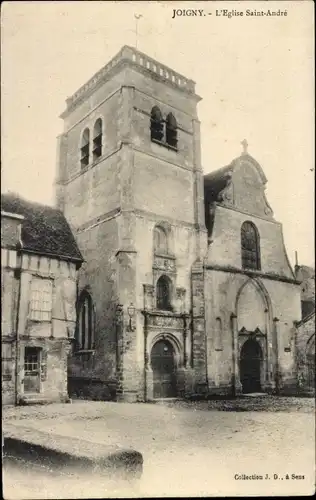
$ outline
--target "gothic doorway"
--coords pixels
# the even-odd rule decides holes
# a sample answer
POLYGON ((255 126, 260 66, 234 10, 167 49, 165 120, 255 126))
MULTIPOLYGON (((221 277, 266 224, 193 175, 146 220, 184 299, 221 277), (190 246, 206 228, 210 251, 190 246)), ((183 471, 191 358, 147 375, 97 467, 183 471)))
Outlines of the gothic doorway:
POLYGON ((151 352, 151 365, 153 373, 153 396, 155 399, 160 398, 168 398, 176 396, 176 372, 175 353, 173 345, 167 340, 159 340, 154 345, 151 352))
POLYGON ((240 355, 240 381, 242 385, 243 393, 248 393, 261 392, 261 374, 262 352, 261 348, 258 342, 253 339, 249 339, 243 344, 240 355))

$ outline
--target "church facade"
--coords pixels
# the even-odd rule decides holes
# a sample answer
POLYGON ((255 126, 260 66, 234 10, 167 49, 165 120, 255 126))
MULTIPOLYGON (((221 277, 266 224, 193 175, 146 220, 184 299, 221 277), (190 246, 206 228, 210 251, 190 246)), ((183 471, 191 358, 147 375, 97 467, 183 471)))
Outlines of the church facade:
POLYGON ((200 130, 197 108, 200 98, 195 91, 195 83, 131 47, 125 46, 114 58, 71 97, 63 114, 64 131, 59 138, 56 187, 57 204, 71 227, 84 261, 79 271, 77 328, 69 361, 68 375, 71 392, 97 398, 115 397, 130 401, 209 394, 238 394, 242 392, 282 392, 296 390, 295 350, 295 322, 301 319, 300 288, 286 255, 281 224, 275 220, 265 196, 266 177, 261 167, 244 146, 244 152, 228 166, 204 176, 201 163, 200 130))

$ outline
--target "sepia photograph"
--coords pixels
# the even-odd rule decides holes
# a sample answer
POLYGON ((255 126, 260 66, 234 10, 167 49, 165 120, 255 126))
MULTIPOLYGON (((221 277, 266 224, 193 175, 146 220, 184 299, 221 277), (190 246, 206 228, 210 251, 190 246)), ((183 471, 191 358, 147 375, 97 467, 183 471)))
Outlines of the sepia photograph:
POLYGON ((1 300, 2 363, 2 496, 7 500, 200 497, 309 496, 315 495, 315 268, 314 209, 315 195, 314 4, 312 0, 108 1, 47 1, 3 1, 1 15, 1 300))

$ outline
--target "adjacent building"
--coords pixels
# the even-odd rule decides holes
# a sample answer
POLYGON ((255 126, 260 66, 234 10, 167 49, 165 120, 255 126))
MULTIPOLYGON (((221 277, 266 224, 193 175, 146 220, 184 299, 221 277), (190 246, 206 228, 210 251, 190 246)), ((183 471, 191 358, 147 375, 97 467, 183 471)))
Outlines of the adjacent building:
POLYGON ((24 404, 41 401, 64 401, 68 400, 67 377, 67 358, 74 335, 76 318, 77 274, 82 261, 82 257, 66 220, 62 213, 56 209, 27 201, 12 193, 1 195, 1 256, 2 364, 2 404, 24 404))
POLYGON ((296 351, 298 376, 298 387, 299 391, 304 393, 315 392, 315 269, 311 267, 297 264, 295 267, 296 278, 300 281, 301 293, 301 298, 302 320, 297 323, 296 351))

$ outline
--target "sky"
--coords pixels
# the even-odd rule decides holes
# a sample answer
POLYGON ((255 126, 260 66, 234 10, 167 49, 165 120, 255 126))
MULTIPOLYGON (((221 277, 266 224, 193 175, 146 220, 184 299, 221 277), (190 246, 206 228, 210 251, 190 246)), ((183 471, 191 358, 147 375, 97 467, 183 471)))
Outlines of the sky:
POLYGON ((59 115, 65 110, 65 100, 102 67, 125 45, 136 46, 143 52, 196 82, 196 92, 203 98, 197 107, 201 126, 202 161, 204 172, 208 173, 229 163, 242 152, 241 141, 246 138, 249 145, 248 152, 261 164, 267 178, 266 194, 277 221, 282 222, 286 248, 292 265, 296 250, 300 264, 314 265, 314 48, 313 1, 276 1, 144 2, 77 1, 70 2, 3 2, 1 34, 2 50, 2 154, 2 191, 12 190, 32 200, 47 204, 54 204, 53 184, 56 170, 56 138, 64 128, 59 115), (287 11, 287 16, 246 16, 246 9, 259 11, 278 10, 287 11), (203 16, 172 16, 174 10, 203 9, 203 16), (244 12, 243 16, 217 16, 225 10, 244 12), (135 14, 143 16, 138 21, 138 35, 136 41, 135 14))

